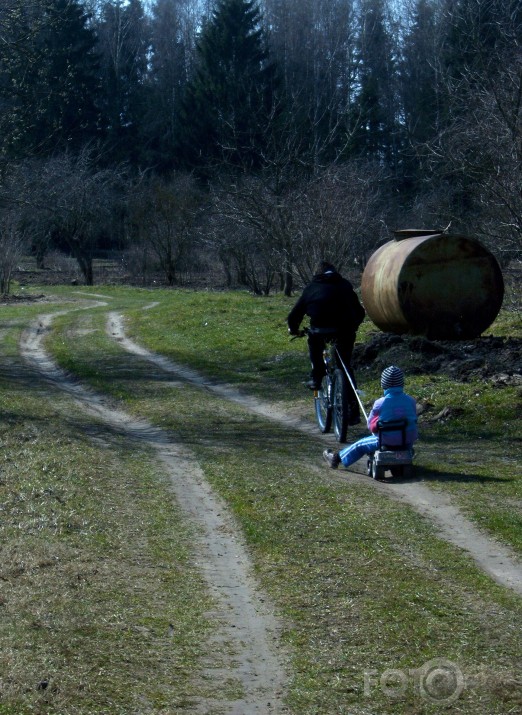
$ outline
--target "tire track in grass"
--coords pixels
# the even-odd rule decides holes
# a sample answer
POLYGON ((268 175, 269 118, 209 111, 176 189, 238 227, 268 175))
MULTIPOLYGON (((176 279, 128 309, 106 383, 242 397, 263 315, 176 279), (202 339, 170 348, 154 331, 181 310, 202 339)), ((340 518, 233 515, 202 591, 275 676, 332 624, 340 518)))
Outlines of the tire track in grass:
POLYGON ((224 502, 214 494, 190 451, 182 445, 173 443, 165 432, 144 420, 138 419, 110 406, 108 400, 77 382, 60 369, 44 350, 43 341, 50 329, 55 316, 69 311, 41 316, 24 331, 21 340, 21 353, 27 363, 50 383, 74 398, 80 410, 97 417, 113 432, 117 432, 129 440, 154 449, 169 475, 176 500, 196 527, 197 537, 194 545, 195 563, 205 577, 217 607, 210 615, 219 626, 208 644, 208 654, 203 675, 210 683, 227 681, 240 686, 243 695, 235 700, 202 699, 193 712, 208 715, 213 712, 229 715, 268 715, 286 712, 283 701, 285 682, 283 663, 277 652, 279 648, 278 635, 280 628, 266 597, 261 593, 253 577, 249 556, 240 538, 237 527, 224 502))
POLYGON ((107 322, 106 331, 109 336, 121 344, 125 350, 142 358, 154 364, 163 371, 171 374, 177 378, 203 388, 209 389, 213 393, 222 398, 240 405, 249 411, 291 427, 310 434, 310 436, 318 436, 315 426, 306 421, 289 415, 275 405, 245 394, 230 385, 219 383, 203 375, 190 367, 173 361, 161 355, 150 351, 126 337, 123 324, 123 317, 115 312, 109 312, 107 322))
MULTIPOLYGON (((497 542, 483 533, 468 520, 457 506, 452 503, 449 495, 431 489, 419 479, 408 483, 383 484, 371 481, 375 488, 397 500, 408 504, 435 524, 442 538, 464 550, 474 559, 478 566, 500 584, 522 595, 522 565, 516 554, 508 547, 497 542)), ((254 413, 300 431, 331 444, 331 439, 326 435, 320 435, 314 425, 286 414, 276 406, 245 394, 231 386, 216 383, 190 368, 174 362, 139 345, 125 335, 123 318, 119 313, 109 312, 106 329, 109 336, 116 340, 126 350, 154 364, 161 369, 181 379, 206 389, 223 398, 237 403, 254 413)), ((355 479, 368 483, 368 477, 359 470, 361 465, 355 465, 349 472, 351 482, 355 479)), ((337 474, 342 475, 345 470, 339 470, 337 474)))

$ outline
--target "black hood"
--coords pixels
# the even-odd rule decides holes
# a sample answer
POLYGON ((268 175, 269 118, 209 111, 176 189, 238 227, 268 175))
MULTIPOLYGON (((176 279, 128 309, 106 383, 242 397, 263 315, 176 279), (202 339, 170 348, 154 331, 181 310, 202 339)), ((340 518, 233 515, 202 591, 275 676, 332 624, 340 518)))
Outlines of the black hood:
POLYGON ((343 280, 342 276, 337 272, 329 272, 327 273, 323 273, 314 275, 313 282, 322 283, 337 283, 343 280))

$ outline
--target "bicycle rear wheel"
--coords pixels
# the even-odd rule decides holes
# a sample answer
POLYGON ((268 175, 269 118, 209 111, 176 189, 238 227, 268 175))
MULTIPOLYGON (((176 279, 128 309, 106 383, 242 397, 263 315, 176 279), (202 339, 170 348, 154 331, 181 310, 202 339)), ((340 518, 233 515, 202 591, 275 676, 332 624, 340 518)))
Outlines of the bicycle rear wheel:
POLYGON ((350 413, 348 401, 348 382, 343 369, 337 368, 334 373, 333 390, 333 424, 336 437, 339 442, 345 442, 346 439, 350 413))
POLYGON ((331 402, 332 386, 330 377, 326 375, 322 378, 321 387, 315 400, 315 412, 318 425, 322 433, 327 433, 330 431, 332 423, 332 407, 331 402))

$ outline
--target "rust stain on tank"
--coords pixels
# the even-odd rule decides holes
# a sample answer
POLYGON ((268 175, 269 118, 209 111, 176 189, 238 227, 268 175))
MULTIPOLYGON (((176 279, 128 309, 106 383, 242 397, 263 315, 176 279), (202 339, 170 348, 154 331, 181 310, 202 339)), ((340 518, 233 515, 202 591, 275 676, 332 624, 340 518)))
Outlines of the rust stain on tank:
POLYGON ((476 240, 465 236, 409 230, 398 232, 397 240, 392 240, 380 248, 370 257, 362 278, 362 299, 370 319, 383 331, 404 334, 424 335, 432 339, 469 339, 478 336, 493 322, 502 304, 504 287, 501 270, 494 256, 476 240))

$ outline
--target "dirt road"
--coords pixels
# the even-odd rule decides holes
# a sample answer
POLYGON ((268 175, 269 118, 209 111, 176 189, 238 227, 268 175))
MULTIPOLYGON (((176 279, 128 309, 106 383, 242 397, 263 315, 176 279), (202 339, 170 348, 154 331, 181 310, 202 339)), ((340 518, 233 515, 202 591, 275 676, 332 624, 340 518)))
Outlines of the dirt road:
MULTIPOLYGON (((215 603, 215 610, 211 615, 220 625, 213 640, 209 645, 206 675, 212 679, 232 678, 242 686, 243 695, 238 700, 200 701, 197 712, 251 715, 284 712, 285 671, 284 652, 278 637, 280 626, 268 599, 252 576, 252 566, 238 528, 226 505, 211 489, 193 455, 183 444, 175 444, 161 429, 112 407, 107 399, 73 380, 59 368, 44 350, 43 341, 52 324, 55 313, 40 316, 23 334, 21 348, 23 357, 45 379, 74 398, 79 409, 96 416, 112 431, 116 430, 126 438, 155 450, 171 480, 174 496, 196 528, 199 537, 194 545, 194 560, 206 579, 215 603), (214 650, 230 652, 229 662, 216 664, 212 655, 214 650)), ((422 482, 387 484, 371 482, 375 488, 393 498, 407 503, 436 524, 442 537, 468 552, 482 569, 499 583, 522 595, 522 566, 508 548, 492 541, 469 522, 447 496, 432 490, 422 482)), ((314 425, 287 415, 278 407, 246 395, 231 386, 218 384, 185 366, 177 364, 138 345, 125 335, 123 318, 119 313, 109 312, 106 331, 124 350, 150 362, 154 368, 210 391, 222 398, 240 404, 246 409, 289 428, 298 430, 321 439, 314 425)), ((339 471, 340 478, 369 481, 367 476, 360 473, 339 471)), ((101 294, 97 303, 90 302, 83 310, 104 304, 101 294)))
MULTIPOLYGON (((512 589, 522 596, 522 565, 513 552, 507 547, 496 542, 481 532, 473 525, 451 501, 449 496, 436 492, 420 481, 404 483, 385 483, 373 482, 375 488, 398 500, 408 503, 420 513, 434 522, 443 538, 468 552, 481 568, 499 583, 512 589)), ((290 417, 275 406, 244 394, 233 387, 214 383, 192 370, 153 353, 138 345, 125 336, 123 320, 122 315, 112 312, 108 316, 107 333, 121 344, 123 348, 149 361, 163 370, 207 389, 224 398, 238 403, 249 410, 264 417, 320 438, 315 426, 296 418, 290 417)), ((353 465, 359 471, 350 471, 349 479, 368 479, 360 465, 353 465)))
POLYGON ((105 398, 73 380, 60 370, 43 348, 44 337, 51 327, 54 314, 41 315, 23 334, 21 346, 22 357, 48 381, 73 397, 79 409, 93 415, 128 439, 154 449, 170 478, 175 499, 195 526, 199 537, 194 545, 194 562, 206 578, 216 609, 209 615, 220 625, 208 646, 205 676, 218 682, 227 679, 235 680, 244 692, 241 698, 229 702, 202 700, 197 711, 206 715, 215 712, 237 715, 266 715, 285 712, 283 697, 285 681, 284 663, 280 655, 282 649, 278 641, 279 624, 266 594, 262 593, 253 576, 251 562, 235 523, 226 506, 208 486, 194 457, 183 445, 173 443, 164 432, 144 420, 137 420, 124 412, 110 407, 105 398), (217 668, 213 652, 219 652, 220 664, 217 668), (225 653, 229 653, 228 662, 222 663, 225 653))

